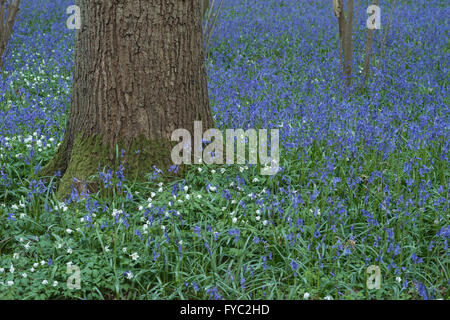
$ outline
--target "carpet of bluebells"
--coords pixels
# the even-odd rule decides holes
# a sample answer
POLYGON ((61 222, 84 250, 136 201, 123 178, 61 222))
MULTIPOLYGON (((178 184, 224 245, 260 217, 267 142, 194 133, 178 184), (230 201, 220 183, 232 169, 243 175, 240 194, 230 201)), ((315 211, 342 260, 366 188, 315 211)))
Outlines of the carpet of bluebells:
MULTIPOLYGON (((354 34, 355 45, 353 86, 347 89, 343 84, 338 53, 337 24, 329 1, 267 0, 226 0, 212 40, 207 65, 212 112, 218 128, 278 128, 280 132, 280 171, 275 176, 262 176, 253 165, 193 166, 183 180, 167 182, 158 168, 146 174, 146 182, 129 181, 122 170, 99 169, 102 187, 98 194, 81 197, 75 192, 64 203, 57 200, 53 192, 59 176, 45 182, 38 178, 39 170, 51 159, 63 137, 71 93, 75 32, 66 27, 68 0, 23 0, 6 56, 5 69, 0 78, 0 299, 39 299, 449 299, 449 187, 449 27, 450 7, 446 0, 398 1, 386 41, 385 56, 380 60, 380 46, 384 29, 375 31, 372 71, 366 88, 361 87, 363 50, 367 33, 364 1, 358 1, 354 34), (372 287, 368 266, 379 266, 381 281, 380 288, 372 287)), ((386 26, 392 1, 382 6, 382 25, 386 26)))

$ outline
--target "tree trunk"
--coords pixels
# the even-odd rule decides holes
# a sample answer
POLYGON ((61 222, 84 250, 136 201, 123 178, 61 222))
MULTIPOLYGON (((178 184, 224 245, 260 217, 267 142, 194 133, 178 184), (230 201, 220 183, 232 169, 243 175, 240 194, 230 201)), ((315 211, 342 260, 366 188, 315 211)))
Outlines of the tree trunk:
POLYGON ((16 16, 19 10, 20 0, 16 0, 7 2, 6 0, 0 0, 0 71, 3 70, 3 56, 5 52, 8 42, 11 36, 12 30, 15 22, 16 16), (6 11, 9 13, 6 16, 6 11))
POLYGON ((205 17, 206 12, 209 6, 209 0, 203 0, 202 13, 202 17, 205 17))
POLYGON ((347 0, 347 13, 345 21, 344 34, 343 44, 344 66, 344 74, 347 86, 350 86, 352 81, 352 75, 353 53, 353 41, 352 37, 353 29, 353 0, 347 0))
POLYGON ((153 165, 166 170, 171 163, 170 151, 175 142, 170 142, 172 132, 179 128, 186 128, 193 136, 194 121, 203 121, 203 128, 213 128, 213 123, 209 103, 202 37, 202 3, 198 1, 170 0, 119 0, 99 1, 77 0, 76 4, 81 8, 81 29, 76 31, 75 63, 71 105, 64 139, 54 158, 43 170, 43 175, 50 175, 59 170, 63 175, 58 191, 58 198, 69 194, 73 180, 86 181, 102 166, 117 167, 118 160, 123 163, 128 174, 137 177, 152 171, 153 165), (126 151, 123 157, 117 155, 122 149, 126 151))
MULTIPOLYGON (((374 33, 374 29, 369 29, 366 43, 365 52, 364 62, 363 71, 363 86, 365 86, 367 82, 367 80, 370 74, 370 66, 371 50, 373 41, 374 33)), ((374 0, 374 5, 378 6, 378 0, 374 0)))

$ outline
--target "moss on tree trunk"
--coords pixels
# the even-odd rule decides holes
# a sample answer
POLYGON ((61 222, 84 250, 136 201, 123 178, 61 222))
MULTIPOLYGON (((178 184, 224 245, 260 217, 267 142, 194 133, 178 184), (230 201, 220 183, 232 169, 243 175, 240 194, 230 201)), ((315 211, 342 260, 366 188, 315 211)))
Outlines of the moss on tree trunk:
POLYGON ((164 141, 151 141, 142 136, 135 139, 129 146, 125 146, 122 142, 116 145, 116 148, 111 148, 103 142, 102 136, 92 136, 86 137, 80 134, 75 139, 71 157, 67 168, 60 182, 57 194, 57 197, 61 199, 70 195, 74 179, 82 184, 87 183, 96 190, 100 189, 100 184, 97 173, 107 167, 117 172, 120 165, 123 165, 125 173, 128 179, 133 179, 137 181, 143 181, 145 177, 144 173, 149 173, 153 171, 153 165, 166 172, 172 164, 170 160, 170 154, 173 144, 172 142, 164 141))

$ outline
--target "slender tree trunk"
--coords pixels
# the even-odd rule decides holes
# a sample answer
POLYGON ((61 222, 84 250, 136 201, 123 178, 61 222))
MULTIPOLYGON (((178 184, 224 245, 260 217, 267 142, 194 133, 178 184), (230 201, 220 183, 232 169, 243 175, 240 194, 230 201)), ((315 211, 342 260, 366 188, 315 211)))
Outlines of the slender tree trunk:
MULTIPOLYGON (((367 82, 367 80, 370 74, 370 64, 371 50, 373 42, 374 34, 375 29, 369 29, 368 31, 368 35, 366 43, 365 53, 363 71, 363 86, 365 86, 367 82)), ((374 5, 378 5, 378 0, 374 0, 374 5)))
POLYGON ((340 62, 342 71, 344 71, 343 56, 343 46, 346 22, 345 16, 344 5, 343 0, 335 0, 333 1, 334 9, 334 13, 337 18, 338 18, 339 40, 339 48, 340 62))
POLYGON ((209 6, 209 0, 203 0, 202 15, 202 17, 205 17, 206 12, 209 6))
POLYGON ((7 46, 9 40, 11 36, 12 31, 16 18, 17 12, 18 14, 20 4, 20 0, 12 0, 7 2, 6 0, 0 0, 0 70, 3 70, 3 56, 7 46), (9 12, 6 16, 6 9, 9 12))
POLYGON ((213 128, 213 123, 209 103, 202 37, 202 5, 201 1, 159 0, 113 0, 103 1, 77 0, 76 4, 81 8, 81 30, 77 31, 76 40, 74 77, 71 106, 64 139, 54 158, 43 170, 43 175, 49 175, 59 170, 63 175, 58 191, 58 197, 67 195, 74 178, 84 181, 97 172, 98 166, 114 166, 120 159, 130 175, 139 176, 152 170, 153 165, 165 170, 171 163, 171 134, 175 129, 184 128, 193 134, 194 120, 203 121, 203 128, 213 128), (126 151, 124 157, 118 159, 116 149, 121 153, 122 148, 126 151))
POLYGON ((353 27, 353 0, 347 0, 347 12, 345 25, 344 32, 343 46, 344 62, 344 73, 346 80, 347 86, 350 86, 352 81, 352 75, 353 53, 353 41, 352 37, 353 27))

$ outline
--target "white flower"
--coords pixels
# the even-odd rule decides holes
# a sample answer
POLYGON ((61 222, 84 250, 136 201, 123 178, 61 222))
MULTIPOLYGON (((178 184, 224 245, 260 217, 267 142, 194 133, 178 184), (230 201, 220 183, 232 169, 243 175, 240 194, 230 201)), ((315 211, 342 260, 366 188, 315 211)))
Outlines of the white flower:
POLYGON ((22 273, 22 277, 25 278, 27 278, 27 274, 26 273, 22 273))
POLYGON ((119 215, 123 213, 123 211, 121 210, 113 209, 112 216, 115 217, 117 216, 115 215, 119 215))
POLYGON ((395 280, 399 283, 402 281, 401 277, 397 276, 395 280))
POLYGON ((140 256, 136 253, 138 252, 136 252, 132 254, 131 257, 133 261, 136 261, 139 257, 140 256))
POLYGON ((41 266, 44 266, 45 265, 45 261, 43 260, 40 262, 41 266))
POLYGON ((13 265, 11 263, 10 270, 9 268, 10 273, 14 273, 15 269, 13 265))
POLYGON ((47 280, 43 280, 42 283, 43 285, 47 285, 48 283, 48 281, 47 280))
POLYGON ((190 199, 190 195, 189 194, 185 194, 187 195, 185 196, 188 201, 190 199))
POLYGON ((183 240, 181 240, 177 243, 180 245, 184 244, 183 243, 183 240))
POLYGON ((261 217, 260 216, 256 216, 255 220, 256 219, 258 221, 260 221, 261 217))
POLYGON ((58 285, 58 281, 54 281, 53 283, 53 287, 56 287, 58 285))
POLYGON ((0 274, 4 272, 5 269, 4 268, 0 268, 0 274))
POLYGON ((237 222, 237 217, 233 217, 232 222, 235 223, 237 222))
POLYGON ((304 296, 303 294, 303 299, 308 299, 310 296, 311 295, 307 292, 305 292, 304 296))
POLYGON ((70 234, 74 231, 68 228, 67 230, 66 228, 66 233, 70 234))
POLYGON ((222 209, 220 210, 225 211, 226 209, 226 207, 222 207, 222 209))
POLYGON ((209 188, 209 190, 214 191, 216 191, 217 188, 214 186, 213 186, 209 188))
POLYGON ((25 213, 21 213, 19 217, 22 219, 26 217, 26 214, 25 213))
POLYGON ((198 170, 198 172, 202 172, 203 169, 199 167, 198 170))
POLYGON ((14 253, 13 255, 13 259, 19 259, 19 254, 18 253, 14 253))
POLYGON ((201 199, 202 197, 201 193, 200 195, 199 193, 197 196, 198 199, 201 199))
POLYGON ((30 247, 30 242, 26 242, 28 243, 24 245, 24 247, 27 251, 30 247))
POLYGON ((161 225, 161 229, 164 231, 166 228, 164 225, 161 225))
POLYGON ((131 271, 129 271, 125 273, 127 274, 126 275, 127 279, 132 279, 134 276, 131 271))
POLYGON ((143 210, 143 206, 139 206, 138 210, 141 211, 143 210))
POLYGON ((186 193, 187 192, 189 188, 188 186, 184 186, 183 189, 186 193))
POLYGON ((11 206, 12 209, 17 210, 18 208, 19 207, 15 204, 11 206))
POLYGON ((150 194, 152 198, 155 197, 156 194, 154 192, 150 192, 152 193, 150 194))
POLYGON ((324 299, 327 300, 332 300, 332 297, 328 295, 329 296, 325 296, 324 299))
POLYGON ((122 247, 122 252, 125 253, 127 252, 127 248, 125 246, 123 249, 122 247))
POLYGON ((216 170, 212 169, 211 172, 213 174, 217 173, 216 172, 216 170))
POLYGON ((259 182, 259 179, 255 177, 252 181, 254 183, 259 182))
POLYGON ((226 171, 225 168, 221 168, 220 170, 222 174, 226 171))
POLYGON ((38 263, 34 263, 33 266, 35 268, 36 268, 40 265, 38 263))
POLYGON ((68 254, 71 254, 73 252, 71 248, 68 248, 67 251, 68 254))
POLYGON ((104 250, 105 248, 105 252, 109 252, 110 251, 109 246, 105 246, 104 250))
POLYGON ((8 280, 7 285, 10 286, 14 285, 14 281, 9 281, 8 280))
POLYGON ((163 188, 161 186, 158 190, 158 192, 163 192, 163 188))
POLYGON ((262 225, 267 225, 268 223, 267 219, 266 221, 265 219, 262 223, 264 224, 262 225))

